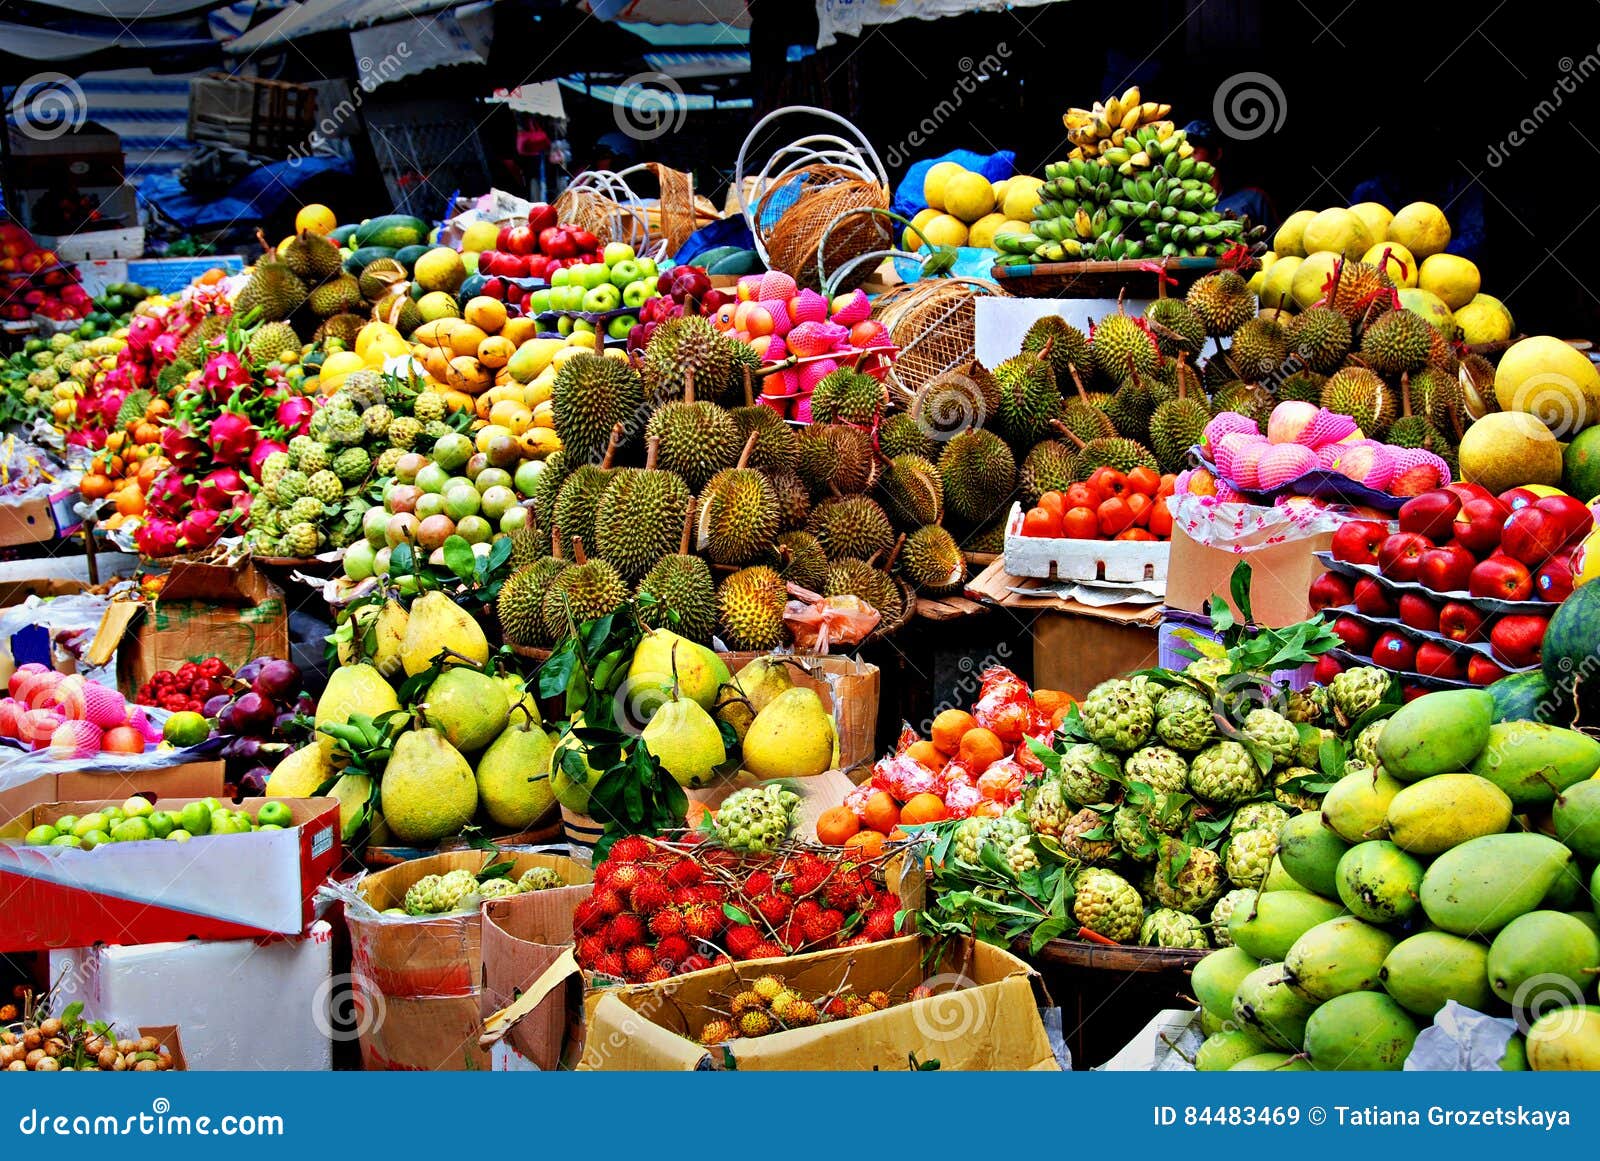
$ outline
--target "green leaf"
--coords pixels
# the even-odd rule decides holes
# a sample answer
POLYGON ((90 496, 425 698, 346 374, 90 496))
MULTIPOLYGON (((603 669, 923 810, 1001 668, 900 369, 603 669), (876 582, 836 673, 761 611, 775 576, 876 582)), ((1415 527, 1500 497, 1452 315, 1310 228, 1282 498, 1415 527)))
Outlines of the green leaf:
POLYGON ((398 577, 410 574, 414 566, 415 556, 411 545, 407 542, 402 541, 391 549, 390 560, 389 564, 391 576, 398 577))
POLYGON ((488 865, 476 875, 478 883, 486 882, 492 879, 508 877, 508 873, 515 865, 514 861, 499 861, 488 865))
POLYGON ((747 925, 754 925, 751 917, 742 910, 733 904, 725 902, 723 906, 723 913, 731 922, 747 925))
POLYGON ((1213 595, 1209 602, 1209 616, 1213 629, 1219 633, 1225 633, 1234 628, 1236 622, 1232 610, 1224 599, 1219 596, 1213 595))
POLYGON ((1344 776, 1347 754, 1344 741, 1331 733, 1324 737, 1319 749, 1318 762, 1323 774, 1336 781, 1344 776))
POLYGON ((1243 621, 1248 624, 1253 620, 1250 596, 1251 589, 1252 567, 1246 560, 1240 560, 1233 569, 1230 579, 1230 590, 1234 605, 1238 610, 1243 621))
POLYGON ((65 1008, 60 1018, 63 1025, 69 1028, 75 1027, 79 1022, 85 1005, 83 1001, 74 1001, 65 1008))
POLYGON ((499 539, 494 542, 486 559, 486 567, 489 572, 495 572, 508 561, 512 552, 512 539, 507 536, 499 539))
POLYGON ((458 535, 452 534, 445 541, 442 547, 445 564, 458 578, 469 581, 475 578, 477 559, 470 543, 464 538, 458 535))

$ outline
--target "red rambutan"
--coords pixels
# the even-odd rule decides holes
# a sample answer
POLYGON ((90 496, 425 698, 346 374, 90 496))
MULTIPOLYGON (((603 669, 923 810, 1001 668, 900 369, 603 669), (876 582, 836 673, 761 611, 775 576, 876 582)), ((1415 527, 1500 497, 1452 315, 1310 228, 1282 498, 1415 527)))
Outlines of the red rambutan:
POLYGON ((842 947, 856 947, 867 946, 874 941, 864 934, 858 934, 844 941, 839 945, 842 947))
POLYGON ((803 923, 822 913, 822 905, 813 899, 803 899, 795 905, 793 914, 796 921, 803 923))
POLYGON ((626 910, 626 905, 620 893, 610 888, 594 892, 591 896, 591 901, 595 904, 600 915, 608 919, 617 916, 626 910))
POLYGON ((681 974, 685 974, 704 970, 712 966, 713 962, 710 958, 697 954, 689 956, 678 965, 678 969, 681 974))
POLYGON ((623 864, 636 862, 649 856, 656 849, 645 839, 638 836, 625 836, 612 844, 608 854, 608 860, 623 864))
POLYGON ((791 901, 786 897, 770 891, 754 899, 754 908, 770 925, 779 925, 786 921, 791 911, 791 901))
POLYGON ((859 907, 863 886, 863 878, 857 870, 840 870, 827 880, 823 888, 823 896, 830 907, 846 912, 855 910, 859 907))
POLYGON ((744 892, 752 898, 773 891, 774 883, 773 875, 765 871, 756 871, 749 876, 744 885, 744 892))
POLYGON ((585 935, 576 942, 575 955, 580 967, 591 968, 605 954, 607 949, 604 939, 598 935, 585 935))
POLYGON ((715 937, 722 928, 724 920, 722 913, 708 904, 696 903, 685 909, 682 917, 685 931, 690 938, 702 940, 709 940, 715 937))
POLYGON ((649 916, 648 925, 650 932, 659 938, 678 936, 683 929, 683 922, 681 914, 669 906, 655 911, 649 916))
POLYGON ((703 881, 704 875, 702 868, 695 862, 689 859, 683 859, 674 863, 666 869, 666 878, 669 884, 675 887, 695 886, 703 881))
POLYGON ((614 917, 607 926, 605 938, 609 946, 619 949, 643 942, 645 935, 644 923, 637 914, 626 912, 614 917))
POLYGON ((828 870, 820 865, 803 865, 797 869, 791 880, 792 892, 797 899, 813 895, 828 879, 828 870))
POLYGON ((679 968, 691 957, 691 947, 688 940, 679 935, 670 935, 659 940, 655 948, 658 961, 679 968))
POLYGON ((652 874, 643 873, 630 891, 630 900, 634 910, 642 914, 648 915, 670 905, 672 901, 672 892, 660 877, 652 874))
POLYGON ((622 955, 615 951, 608 951, 596 960, 591 970, 597 974, 618 978, 624 977, 626 971, 622 955))
POLYGON ((876 941, 893 938, 895 934, 895 912, 879 909, 871 912, 867 915, 862 932, 869 940, 876 941))
POLYGON ((626 893, 630 892, 643 876, 640 867, 633 863, 618 864, 609 879, 607 886, 619 892, 626 893))
POLYGON ((623 954, 624 965, 628 975, 634 977, 642 977, 656 965, 655 953, 648 947, 642 944, 633 944, 623 954))
POLYGON ((713 884, 703 884, 692 889, 696 892, 697 898, 701 901, 719 908, 727 901, 727 891, 719 885, 713 884))
POLYGON ((763 940, 761 934, 755 927, 745 924, 737 924, 729 928, 725 941, 729 953, 739 959, 749 958, 749 951, 763 940))
POLYGON ((642 983, 656 983, 669 979, 672 973, 668 968, 658 963, 650 968, 642 977, 642 983))
POLYGON ((581 901, 574 910, 574 930, 576 934, 592 933, 602 929, 608 917, 601 910, 597 901, 592 897, 581 901))
POLYGON ((698 888, 688 887, 674 889, 672 896, 672 902, 678 907, 687 907, 702 900, 698 888))
POLYGON ((783 957, 787 954, 784 948, 776 943, 769 940, 763 940, 756 944, 745 958, 749 960, 757 960, 783 957))

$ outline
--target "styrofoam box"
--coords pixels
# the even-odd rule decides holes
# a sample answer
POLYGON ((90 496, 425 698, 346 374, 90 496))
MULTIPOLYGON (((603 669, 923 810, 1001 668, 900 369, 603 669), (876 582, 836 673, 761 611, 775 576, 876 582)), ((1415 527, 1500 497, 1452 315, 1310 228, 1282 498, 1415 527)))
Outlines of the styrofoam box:
POLYGON ((1004 551, 1005 569, 1011 575, 1067 581, 1131 583, 1166 581, 1170 553, 1170 541, 1131 541, 1030 537, 1021 535, 1023 509, 1015 502, 1007 523, 1004 551))
POLYGON ((87 1016, 125 1026, 172 1024, 179 1028, 188 1065, 191 1070, 226 1071, 240 1070, 325 1071, 331 1068, 330 1014, 332 951, 331 925, 319 920, 301 937, 261 940, 204 940, 128 946, 104 946, 52 951, 49 957, 50 978, 61 1005, 81 999, 87 1016))
POLYGON ((1167 1009, 1159 1012, 1110 1060, 1098 1068, 1102 1071, 1129 1071, 1148 1072, 1156 1070, 1158 1054, 1164 1055, 1170 1052, 1162 1040, 1176 1041, 1198 1018, 1198 1012, 1190 1009, 1167 1009))

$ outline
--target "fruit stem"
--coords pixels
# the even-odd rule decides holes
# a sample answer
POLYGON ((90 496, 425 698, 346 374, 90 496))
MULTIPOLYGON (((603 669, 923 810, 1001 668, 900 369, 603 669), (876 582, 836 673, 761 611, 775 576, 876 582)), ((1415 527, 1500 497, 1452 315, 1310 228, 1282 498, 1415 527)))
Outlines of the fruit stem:
POLYGON ((747 469, 759 432, 752 430, 747 438, 735 467, 739 469, 747 469))
POLYGON ((1080 399, 1086 404, 1092 405, 1085 387, 1079 374, 1076 364, 1069 362, 1068 367, 1080 399))
POLYGON ((692 368, 686 367, 684 371, 685 388, 683 400, 686 403, 693 403, 695 398, 694 393, 695 386, 694 383, 694 373, 692 368))
POLYGON ((1081 452, 1086 446, 1086 441, 1081 438, 1060 420, 1051 420, 1051 426, 1074 444, 1081 452))
POLYGON ((680 540, 679 555, 688 555, 693 527, 695 522, 696 506, 695 498, 691 495, 687 507, 682 534, 680 540))
POLYGON ((605 454, 599 466, 603 469, 609 470, 613 465, 615 456, 620 447, 622 441, 624 430, 623 424, 619 422, 612 429, 605 454))
POLYGON ((645 470, 654 470, 658 459, 660 440, 660 435, 648 437, 647 446, 647 452, 645 466, 645 470))
POLYGON ((1410 372, 1403 372, 1401 385, 1402 407, 1402 417, 1412 417, 1412 408, 1410 390, 1410 372))
POLYGON ((587 564, 587 557, 584 549, 582 537, 575 537, 572 539, 573 555, 573 559, 576 564, 581 566, 587 564))
POLYGON ((553 526, 551 533, 551 555, 558 560, 563 559, 563 542, 559 526, 553 526))
POLYGON ((883 567, 885 572, 891 571, 902 548, 907 538, 905 533, 901 533, 895 542, 883 567))
POLYGON ((753 405, 754 401, 753 386, 753 380, 751 369, 747 366, 742 369, 742 375, 744 395, 744 405, 748 407, 753 405))

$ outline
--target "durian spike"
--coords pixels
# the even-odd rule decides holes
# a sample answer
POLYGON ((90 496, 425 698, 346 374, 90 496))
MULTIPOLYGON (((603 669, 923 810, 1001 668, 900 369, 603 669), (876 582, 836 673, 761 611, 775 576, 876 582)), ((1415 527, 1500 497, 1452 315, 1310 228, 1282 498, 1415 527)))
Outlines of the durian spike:
POLYGON ((752 430, 747 439, 740 456, 735 466, 738 469, 746 469, 758 438, 758 432, 752 430))
POLYGON ((603 469, 610 469, 613 465, 614 460, 622 442, 624 431, 624 425, 619 422, 612 429, 605 454, 599 466, 603 469))
POLYGON ((646 459, 644 466, 646 470, 654 470, 658 459, 660 440, 660 436, 651 436, 648 441, 646 459))
POLYGON ((688 555, 696 517, 697 505, 695 498, 691 495, 685 516, 684 525, 680 540, 679 555, 688 555))
POLYGON ((901 533, 897 538, 889 553, 883 568, 885 572, 891 571, 902 548, 907 538, 906 533, 901 533))
POLYGON ((584 549, 582 537, 575 537, 572 539, 573 557, 574 563, 581 566, 588 563, 588 559, 584 549))
POLYGON ((1073 443, 1080 451, 1084 449, 1087 443, 1060 420, 1052 420, 1051 425, 1059 434, 1073 443))

